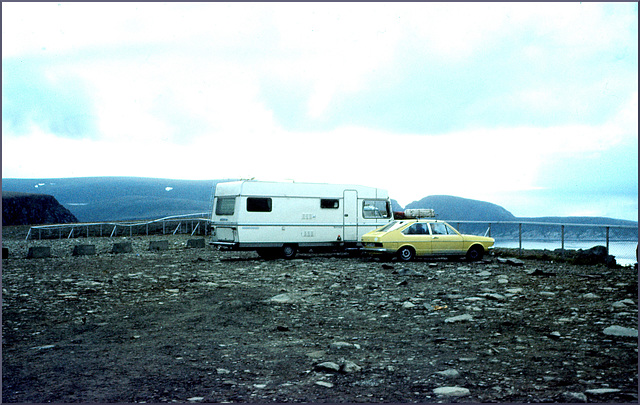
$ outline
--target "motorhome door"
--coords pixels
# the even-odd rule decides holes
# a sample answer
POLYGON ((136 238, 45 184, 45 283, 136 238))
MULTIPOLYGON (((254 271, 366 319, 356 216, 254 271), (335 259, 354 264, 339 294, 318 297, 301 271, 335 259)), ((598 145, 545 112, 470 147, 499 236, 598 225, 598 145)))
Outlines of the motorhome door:
POLYGON ((358 201, 358 195, 356 190, 344 190, 343 195, 343 241, 356 241, 358 233, 358 209, 357 205, 358 201))

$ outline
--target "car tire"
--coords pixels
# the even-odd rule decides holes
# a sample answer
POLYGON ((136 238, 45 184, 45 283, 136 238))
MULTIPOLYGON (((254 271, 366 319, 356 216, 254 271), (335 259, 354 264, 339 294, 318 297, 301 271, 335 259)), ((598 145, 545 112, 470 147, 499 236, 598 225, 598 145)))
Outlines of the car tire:
POLYGON ((297 250, 296 246, 292 245, 286 245, 282 247, 280 252, 280 256, 285 259, 292 259, 296 256, 297 250))
POLYGON ((482 247, 475 245, 477 246, 473 246, 467 251, 466 258, 470 261, 477 261, 482 260, 482 259, 484 255, 484 250, 482 247))
POLYGON ((404 246, 397 251, 397 256, 399 260, 406 262, 413 260, 415 256, 415 251, 410 247, 404 246))

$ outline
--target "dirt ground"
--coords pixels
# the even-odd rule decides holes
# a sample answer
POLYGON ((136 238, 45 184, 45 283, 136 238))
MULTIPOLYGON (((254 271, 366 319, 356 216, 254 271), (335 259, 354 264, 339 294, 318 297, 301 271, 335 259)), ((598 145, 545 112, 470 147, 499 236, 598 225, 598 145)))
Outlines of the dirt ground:
POLYGON ((252 252, 222 252, 210 247, 187 249, 188 236, 74 239, 25 241, 3 230, 3 246, 9 248, 9 258, 2 261, 2 402, 534 402, 638 402, 638 269, 583 266, 528 260, 522 264, 500 262, 493 256, 482 262, 423 260, 406 263, 340 254, 300 255, 295 260, 263 260, 252 252), (52 258, 26 259, 29 246, 51 246, 52 258), (96 244, 97 255, 71 256, 74 245, 96 244), (114 242, 132 241, 133 253, 109 254, 114 242), (150 240, 169 240, 169 251, 148 251, 150 240))

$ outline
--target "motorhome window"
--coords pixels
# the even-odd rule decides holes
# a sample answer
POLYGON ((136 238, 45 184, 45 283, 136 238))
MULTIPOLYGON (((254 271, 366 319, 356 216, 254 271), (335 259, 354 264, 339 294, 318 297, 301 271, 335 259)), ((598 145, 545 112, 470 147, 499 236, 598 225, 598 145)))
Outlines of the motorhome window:
POLYGON ((386 200, 363 200, 363 218, 390 218, 390 206, 386 200))
POLYGON ((247 211, 252 212, 272 212, 272 198, 268 198, 248 197, 247 200, 247 211))
POLYGON ((218 197, 217 200, 215 214, 218 215, 233 215, 234 213, 235 203, 236 197, 218 197))
POLYGON ((321 199, 320 203, 320 207, 322 208, 335 209, 339 208, 339 200, 337 199, 321 199))

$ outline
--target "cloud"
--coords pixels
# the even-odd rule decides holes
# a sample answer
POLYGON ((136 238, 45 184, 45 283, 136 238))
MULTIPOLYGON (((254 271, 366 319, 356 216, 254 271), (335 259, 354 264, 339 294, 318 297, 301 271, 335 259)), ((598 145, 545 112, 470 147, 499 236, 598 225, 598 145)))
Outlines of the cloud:
POLYGON ((95 112, 93 108, 93 101, 89 91, 82 82, 77 80, 73 75, 37 60, 21 59, 3 59, 2 74, 2 99, 3 133, 23 135, 29 132, 32 126, 38 126, 59 136, 75 138, 93 137, 97 136, 95 125, 95 112))
POLYGON ((581 192, 607 189, 592 182, 598 180, 626 191, 637 174, 637 18, 637 4, 563 3, 255 3, 3 3, 3 152, 3 171, 5 175, 42 177, 43 166, 51 176, 122 175, 203 179, 230 177, 294 178, 298 181, 347 182, 385 187, 403 204, 430 194, 450 194, 493 201, 491 196, 566 188, 581 192))

